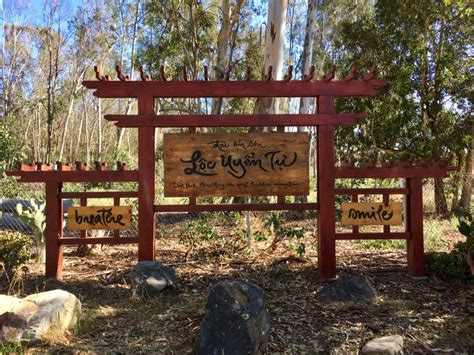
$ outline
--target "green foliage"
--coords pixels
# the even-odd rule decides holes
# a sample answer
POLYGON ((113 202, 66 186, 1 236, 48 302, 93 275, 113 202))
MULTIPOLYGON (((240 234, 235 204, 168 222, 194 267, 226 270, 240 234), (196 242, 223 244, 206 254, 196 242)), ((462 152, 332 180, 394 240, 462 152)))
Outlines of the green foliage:
POLYGON ((371 249, 369 248, 378 249, 402 249, 406 248, 406 242, 403 240, 363 240, 356 243, 359 245, 364 248, 366 248, 371 249))
POLYGON ((205 242, 214 241, 219 239, 219 235, 210 227, 208 218, 201 216, 198 220, 192 221, 187 223, 182 230, 179 236, 179 242, 191 249, 193 249, 205 243, 205 242))
POLYGON ((25 350, 23 346, 20 342, 1 342, 0 345, 0 353, 3 354, 24 354, 25 350))
POLYGON ((0 261, 3 265, 4 274, 9 280, 18 268, 20 266, 24 264, 29 260, 31 256, 28 250, 28 246, 31 244, 31 239, 18 232, 0 231, 0 261))
MULTIPOLYGON (((304 236, 304 230, 302 229, 294 228, 286 226, 282 223, 282 217, 281 213, 276 212, 272 212, 267 215, 264 225, 274 237, 272 244, 272 248, 275 248, 278 243, 284 240, 301 240, 304 236)), ((298 242, 294 248, 296 253, 301 256, 305 253, 305 245, 298 242)))
POLYGON ((459 232, 466 237, 466 241, 457 243, 454 249, 449 253, 427 253, 425 256, 425 263, 427 270, 436 274, 442 279, 446 281, 454 280, 467 281, 472 278, 471 263, 472 265, 472 256, 474 253, 474 226, 472 212, 464 211, 458 211, 458 217, 459 221, 458 228, 459 232))
POLYGON ((31 198, 29 207, 25 208, 20 204, 17 204, 16 209, 13 216, 19 219, 29 227, 30 227, 33 233, 33 240, 35 244, 36 250, 36 258, 38 261, 42 261, 44 254, 45 241, 44 236, 44 232, 46 224, 45 207, 45 203, 40 203, 31 198))
POLYGON ((466 255, 458 250, 456 250, 450 253, 442 252, 431 252, 425 254, 425 266, 427 271, 435 274, 444 281, 450 281, 454 280, 467 281, 470 277, 470 269, 466 259, 466 255))

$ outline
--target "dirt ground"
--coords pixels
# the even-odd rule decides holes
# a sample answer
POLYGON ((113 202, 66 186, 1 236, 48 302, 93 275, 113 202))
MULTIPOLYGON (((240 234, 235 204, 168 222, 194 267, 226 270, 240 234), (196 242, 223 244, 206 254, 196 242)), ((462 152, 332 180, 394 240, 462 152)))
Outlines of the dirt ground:
MULTIPOLYGON (((282 245, 273 250, 261 248, 250 254, 240 249, 223 245, 219 247, 206 245, 189 252, 173 231, 174 226, 170 226, 167 233, 160 232, 161 237, 157 243, 157 260, 174 267, 180 282, 176 287, 155 298, 144 301, 134 300, 126 276, 136 263, 137 246, 104 247, 85 257, 78 256, 75 248, 66 249, 63 281, 46 280, 42 275, 42 266, 30 264, 21 291, 25 294, 58 288, 64 289, 78 296, 83 304, 83 317, 74 331, 61 338, 52 337, 44 342, 24 349, 29 352, 62 352, 66 353, 89 352, 119 352, 183 354, 192 352, 210 289, 221 280, 249 280, 260 286, 264 291, 272 323, 270 342, 263 347, 262 353, 289 353, 342 352, 357 351, 370 339, 385 335, 399 334, 403 336, 406 352, 440 353, 461 352, 474 353, 474 290, 472 285, 443 282, 431 276, 421 279, 412 279, 405 274, 406 256, 403 250, 366 249, 353 242, 337 242, 338 275, 361 274, 368 278, 377 291, 377 300, 371 303, 323 303, 314 296, 324 284, 318 277, 316 251, 309 247, 303 257, 297 257, 282 245)), ((308 243, 314 244, 314 237, 309 235, 308 243)))

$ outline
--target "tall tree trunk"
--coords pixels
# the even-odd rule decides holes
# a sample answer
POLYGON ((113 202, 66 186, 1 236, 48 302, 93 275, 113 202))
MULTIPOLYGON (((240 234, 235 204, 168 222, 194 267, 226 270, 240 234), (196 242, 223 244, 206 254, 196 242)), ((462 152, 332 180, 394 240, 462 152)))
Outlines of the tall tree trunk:
MULTIPOLYGON (((140 6, 140 0, 138 0, 136 6, 136 11, 133 29, 132 44, 130 58, 131 65, 130 66, 130 80, 133 81, 134 79, 133 75, 134 71, 134 59, 135 51, 137 36, 138 25, 140 6)), ((116 154, 119 154, 120 149, 122 144, 125 128, 117 127, 117 147, 116 154)), ((125 114, 126 115, 130 114, 131 107, 134 100, 132 99, 128 99, 125 114)))
MULTIPOLYGON (((264 65, 264 74, 267 75, 269 67, 272 66, 272 76, 271 80, 282 80, 283 56, 284 43, 286 26, 287 4, 287 0, 275 0, 268 2, 268 12, 265 42, 264 65)), ((278 109, 278 100, 275 98, 258 98, 256 103, 255 114, 277 113, 278 109)))
MULTIPOLYGON (((221 27, 218 35, 217 42, 217 55, 216 64, 214 72, 214 76, 216 80, 220 80, 224 79, 225 72, 226 66, 228 62, 228 58, 227 54, 229 46, 229 41, 231 29, 231 24, 230 20, 231 14, 231 0, 222 0, 222 18, 221 27)), ((213 98, 212 103, 211 114, 221 114, 223 99, 221 98, 213 98)))
MULTIPOLYGON (((312 63, 313 45, 316 32, 316 26, 317 4, 317 0, 309 0, 308 3, 307 15, 307 19, 304 44, 302 58, 302 80, 304 77, 304 75, 308 74, 312 63)), ((310 108, 311 102, 314 102, 314 98, 304 97, 306 98, 300 98, 299 114, 306 114, 310 113, 310 108)), ((307 196, 297 196, 296 199, 299 202, 307 202, 307 196)), ((307 132, 307 127, 300 126, 297 128, 298 132, 307 132)))
POLYGON ((468 152, 466 156, 465 167, 465 171, 463 184, 460 203, 460 208, 467 210, 471 209, 472 190, 473 172, 473 166, 474 134, 474 125, 471 121, 471 145, 468 149, 468 152))

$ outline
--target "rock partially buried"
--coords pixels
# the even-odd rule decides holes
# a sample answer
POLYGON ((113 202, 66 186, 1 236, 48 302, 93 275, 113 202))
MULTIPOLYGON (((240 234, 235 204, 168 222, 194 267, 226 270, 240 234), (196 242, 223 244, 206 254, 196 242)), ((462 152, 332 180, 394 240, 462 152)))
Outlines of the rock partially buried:
POLYGON ((0 316, 0 335, 2 339, 10 342, 39 340, 49 332, 63 332, 73 328, 76 324, 81 313, 81 304, 78 298, 72 294, 63 290, 58 289, 31 295, 12 303, 13 306, 8 310, 2 306, 0 307, 3 312, 0 316))
POLYGON ((372 301, 376 296, 375 290, 365 277, 358 275, 354 275, 352 276, 342 277, 328 285, 318 292, 317 297, 322 300, 331 301, 353 302, 356 301, 372 301))
POLYGON ((270 331, 270 318, 266 308, 262 289, 253 283, 233 281, 235 282, 223 282, 214 287, 209 296, 206 309, 206 314, 202 322, 196 346, 196 355, 221 354, 256 354, 260 347, 268 340, 270 331))
POLYGON ((378 338, 373 339, 366 344, 362 349, 362 354, 377 355, 394 355, 403 354, 403 340, 402 336, 398 335, 393 335, 391 336, 386 336, 378 338))
POLYGON ((159 293, 175 284, 177 280, 175 272, 171 267, 162 265, 159 261, 140 261, 134 268, 130 274, 130 278, 133 294, 143 298, 147 298, 159 293))

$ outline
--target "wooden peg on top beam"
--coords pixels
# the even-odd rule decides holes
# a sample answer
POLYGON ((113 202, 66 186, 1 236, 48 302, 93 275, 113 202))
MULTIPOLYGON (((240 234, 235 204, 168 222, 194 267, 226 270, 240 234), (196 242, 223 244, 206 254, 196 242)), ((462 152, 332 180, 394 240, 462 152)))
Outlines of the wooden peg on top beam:
POLYGON ((344 77, 343 76, 343 80, 356 80, 357 70, 355 65, 352 65, 349 74, 344 77))
POLYGON ((116 68, 117 78, 121 81, 129 81, 129 77, 128 75, 126 76, 123 75, 121 67, 118 65, 116 65, 115 70, 116 68))
POLYGON ((120 171, 126 171, 127 169, 127 164, 125 163, 123 163, 119 161, 117 161, 117 170, 120 171))
POLYGON ((377 72, 377 66, 373 65, 369 70, 368 74, 363 77, 362 79, 365 81, 366 81, 370 80, 375 79, 377 72))
POLYGON ((187 71, 187 67, 185 66, 183 66, 183 80, 185 81, 189 81, 189 77, 187 71))
POLYGON ((264 81, 271 81, 272 79, 273 66, 270 65, 268 68, 268 71, 266 75, 264 75, 264 81))
POLYGON ((22 162, 18 162, 18 170, 23 171, 35 171, 36 169, 36 165, 33 163, 29 165, 22 162))
POLYGON ((107 164, 104 162, 95 161, 94 163, 95 165, 95 169, 98 171, 106 171, 107 169, 107 164))
POLYGON ((227 81, 229 81, 230 77, 230 74, 232 70, 232 65, 230 64, 229 63, 225 69, 224 74, 224 79, 227 81))
POLYGON ((97 80, 101 81, 105 81, 106 80, 104 76, 103 77, 101 70, 97 67, 99 66, 94 66, 94 69, 95 75, 97 79, 97 80))
POLYGON ((251 69, 252 68, 248 67, 247 68, 245 79, 246 81, 250 81, 251 79, 251 69))
POLYGON ((160 73, 163 81, 169 81, 169 79, 166 73, 166 70, 164 65, 163 64, 160 68, 160 73))
POLYGON ((69 163, 63 163, 59 161, 57 161, 56 164, 56 170, 61 171, 71 171, 72 169, 72 168, 69 163))
POLYGON ((139 67, 140 77, 142 81, 150 81, 150 76, 146 75, 144 70, 143 66, 141 66, 139 67))
POLYGON ((75 161, 75 169, 78 171, 88 171, 88 167, 87 163, 79 162, 81 161, 75 161))
POLYGON ((204 80, 207 81, 209 80, 208 66, 206 64, 204 67, 204 80))
POLYGON ((330 81, 334 79, 335 77, 336 66, 334 65, 332 65, 329 69, 329 70, 326 75, 323 76, 322 80, 325 81, 330 81))
POLYGON ((293 65, 290 65, 288 68, 288 73, 285 75, 283 80, 286 82, 288 82, 292 80, 293 74, 293 65))
POLYGON ((313 78, 315 70, 315 66, 311 66, 309 70, 309 73, 308 74, 304 74, 303 80, 306 81, 311 81, 313 78))

